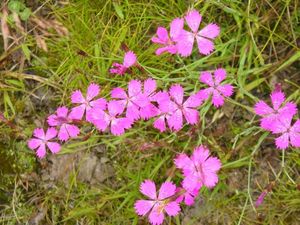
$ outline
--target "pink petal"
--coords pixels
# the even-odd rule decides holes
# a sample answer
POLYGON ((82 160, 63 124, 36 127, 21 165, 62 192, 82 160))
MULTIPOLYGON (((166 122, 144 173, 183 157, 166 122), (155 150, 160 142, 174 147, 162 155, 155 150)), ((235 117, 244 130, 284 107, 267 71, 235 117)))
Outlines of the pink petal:
POLYGON ((198 107, 202 104, 203 98, 200 97, 199 93, 195 93, 197 94, 192 94, 184 103, 183 105, 186 109, 186 107, 190 107, 193 108, 198 107))
POLYGON ((204 180, 204 185, 209 188, 211 188, 215 186, 218 182, 218 177, 216 173, 208 171, 206 171, 206 173, 204 175, 205 179, 204 180))
POLYGON ((220 69, 216 69, 214 72, 215 82, 216 85, 219 85, 226 77, 226 70, 222 68, 218 68, 220 69))
POLYGON ((297 105, 293 102, 287 102, 285 105, 278 110, 279 113, 284 116, 291 116, 291 117, 295 115, 297 112, 297 105))
POLYGON ((278 148, 282 150, 286 149, 287 147, 288 149, 289 143, 289 134, 287 133, 285 133, 279 137, 275 139, 275 143, 277 147, 278 148))
POLYGON ((60 117, 67 118, 68 110, 68 108, 64 106, 62 107, 57 108, 56 113, 58 117, 60 117))
POLYGON ((61 148, 60 144, 56 142, 47 142, 47 145, 50 150, 53 154, 55 154, 59 152, 61 148))
POLYGON ((263 202, 265 197, 267 194, 266 190, 265 192, 264 190, 259 196, 257 199, 255 203, 255 207, 256 207, 260 206, 263 202))
POLYGON ((179 41, 178 38, 180 35, 183 29, 184 24, 184 20, 180 18, 176 18, 171 22, 170 27, 170 37, 171 37, 173 41, 179 41))
POLYGON ((43 129, 41 128, 36 128, 33 132, 33 136, 38 138, 43 139, 45 138, 45 134, 43 129))
POLYGON ((204 100, 206 100, 210 97, 214 90, 214 88, 210 87, 199 91, 197 94, 199 97, 200 98, 204 100))
POLYGON ((273 113, 273 109, 267 105, 264 101, 261 100, 255 104, 254 109, 255 113, 258 115, 262 116, 268 114, 273 113))
POLYGON ((221 85, 216 88, 226 97, 228 97, 232 95, 233 93, 233 86, 229 84, 223 84, 225 85, 221 85))
MULTIPOLYGON (((260 126, 264 129, 269 131, 278 130, 277 124, 278 126, 278 120, 276 116, 270 115, 272 116, 264 117, 266 118, 261 118, 260 122, 260 126)), ((279 132, 282 132, 286 130, 286 128, 284 127, 280 126, 281 130, 282 129, 284 130, 279 132)))
POLYGON ((163 116, 158 117, 154 122, 153 125, 156 129, 160 130, 160 132, 164 132, 166 129, 165 117, 163 116))
POLYGON ((118 88, 114 88, 111 92, 111 97, 113 98, 126 99, 128 98, 126 93, 123 88, 122 88, 116 87, 118 88))
POLYGON ((195 148, 194 150, 191 158, 193 162, 197 165, 199 165, 205 162, 209 156, 210 152, 209 154, 209 149, 204 146, 201 145, 201 146, 195 148))
POLYGON ((191 175, 187 175, 189 176, 185 176, 183 180, 182 184, 185 189, 189 191, 193 191, 194 189, 199 188, 199 190, 202 186, 202 184, 203 183, 199 182, 198 177, 191 175))
POLYGON ((168 36, 168 32, 166 28, 162 27, 158 27, 157 30, 156 34, 157 34, 158 37, 154 37, 150 40, 152 40, 152 42, 161 44, 165 44, 167 43, 169 38, 168 36))
POLYGON ((224 103, 224 97, 216 90, 213 91, 212 101, 213 105, 218 108, 219 107, 223 105, 224 103))
POLYGON ((108 126, 110 122, 109 115, 106 114, 103 110, 95 108, 95 109, 92 110, 90 116, 91 114, 91 119, 92 123, 96 126, 97 129, 101 131, 105 131, 108 126))
POLYGON ((100 89, 99 85, 93 83, 89 85, 87 91, 87 95, 86 97, 87 101, 90 101, 98 95, 100 91, 100 89))
POLYGON ((173 98, 177 103, 181 105, 183 101, 184 90, 183 89, 181 85, 177 84, 174 85, 173 84, 169 90, 169 93, 172 98, 173 96, 173 98))
POLYGON ((198 34, 198 35, 208 38, 213 39, 217 37, 219 35, 220 31, 220 27, 218 25, 214 24, 209 24, 199 31, 198 34))
POLYGON ((28 147, 33 150, 39 147, 43 142, 42 140, 34 138, 30 139, 27 143, 28 147))
POLYGON ((140 118, 140 114, 139 107, 134 104, 130 103, 132 104, 128 104, 126 112, 126 117, 134 121, 135 120, 136 120, 140 118))
POLYGON ((187 23, 190 28, 193 32, 197 32, 201 21, 202 20, 202 16, 200 15, 198 11, 194 10, 190 10, 192 11, 189 11, 185 17, 187 23))
POLYGON ((169 203, 165 206, 165 209, 166 213, 170 216, 176 216, 181 210, 181 209, 178 203, 174 201, 169 203))
POLYGON ((291 144, 292 146, 298 148, 296 147, 300 147, 300 133, 290 133, 289 135, 291 144))
POLYGON ((221 161, 216 157, 210 157, 203 163, 202 167, 203 171, 205 171, 216 172, 220 170, 221 166, 221 161))
POLYGON ((128 85, 128 93, 129 97, 135 96, 141 93, 141 88, 142 86, 140 81, 136 80, 131 80, 128 85))
POLYGON ((81 105, 75 107, 71 109, 71 113, 70 111, 69 117, 70 119, 81 120, 84 114, 86 108, 85 104, 81 104, 81 105))
POLYGON ((42 143, 37 150, 36 153, 39 158, 44 158, 46 154, 46 147, 45 143, 42 143))
POLYGON ((154 203, 153 201, 145 200, 138 200, 134 205, 135 210, 137 214, 141 216, 145 216, 151 209, 153 207, 154 203))
POLYGON ((196 36, 196 38, 198 46, 199 53, 204 54, 202 55, 207 55, 211 53, 214 49, 214 45, 213 42, 205 38, 198 36, 196 36))
POLYGON ((78 136, 80 132, 80 129, 75 125, 67 124, 65 125, 69 135, 73 138, 78 136))
POLYGON ((54 114, 50 115, 47 119, 48 125, 51 126, 58 126, 60 124, 57 120, 57 116, 54 114))
POLYGON ((148 96, 154 93, 157 87, 156 81, 150 78, 148 78, 148 79, 144 81, 144 94, 146 94, 148 96))
POLYGON ((185 108, 183 112, 183 113, 188 124, 197 124, 198 122, 199 114, 197 110, 193 109, 185 108))
POLYGON ((157 198, 156 191, 156 187, 154 182, 150 180, 145 180, 145 181, 141 183, 140 188, 140 192, 151 199, 156 200, 157 198))
POLYGON ((270 98, 271 96, 271 99, 273 106, 275 110, 278 110, 281 105, 285 100, 285 96, 283 92, 279 91, 274 91, 273 93, 272 91, 270 98))
POLYGON ((64 141, 68 140, 69 139, 69 135, 66 128, 66 124, 63 124, 60 129, 58 135, 59 140, 64 141))
POLYGON ((212 87, 214 86, 214 82, 212 76, 213 75, 209 72, 206 71, 201 73, 200 74, 199 80, 204 83, 212 87))
POLYGON ((294 124, 290 130, 293 132, 295 132, 300 133, 300 120, 298 119, 294 124))
POLYGON ((84 103, 85 101, 85 99, 82 94, 80 90, 77 90, 73 92, 71 96, 71 102, 74 103, 84 103))
POLYGON ((45 136, 45 140, 49 140, 55 137, 56 137, 57 133, 57 130, 55 128, 51 127, 49 128, 48 128, 45 136))
POLYGON ((109 113, 112 116, 116 116, 122 114, 122 113, 124 110, 124 106, 123 101, 121 101, 111 100, 107 105, 109 113))
POLYGON ((159 192, 158 198, 159 200, 163 200, 170 197, 174 195, 176 191, 176 185, 175 185, 171 182, 167 182, 169 181, 165 182, 161 185, 159 192))
POLYGON ((272 123, 273 123, 272 126, 272 131, 274 134, 283 133, 287 131, 291 126, 292 118, 292 116, 288 116, 290 117, 279 117, 278 120, 273 120, 272 123))
POLYGON ((103 110, 107 109, 106 108, 107 101, 105 100, 107 99, 102 98, 98 98, 100 99, 97 99, 93 101, 90 102, 89 105, 94 108, 95 107, 99 108, 103 110))
POLYGON ((193 34, 184 30, 183 29, 178 39, 177 46, 178 52, 182 57, 186 57, 191 55, 192 53, 194 42, 195 39, 193 34))
POLYGON ((178 131, 182 128, 183 124, 182 111, 180 110, 176 110, 178 111, 173 112, 171 116, 168 118, 167 119, 168 124, 170 128, 176 131, 178 131))
POLYGON ((168 93, 169 92, 164 91, 160 91, 156 93, 151 99, 151 101, 155 101, 160 104, 161 103, 166 101, 170 101, 170 97, 168 93))
POLYGON ((128 68, 135 64, 137 60, 137 58, 134 52, 133 51, 130 51, 126 52, 126 53, 124 57, 123 65, 128 68))
POLYGON ((125 129, 127 129, 131 127, 132 121, 131 119, 125 118, 117 118, 113 120, 112 119, 111 126, 111 133, 116 136, 117 136, 121 135, 125 133, 125 129))
POLYGON ((159 208, 158 210, 158 205, 156 205, 152 210, 149 215, 149 220, 152 225, 159 225, 163 223, 164 218, 164 214, 162 212, 161 213, 159 208))
POLYGON ((188 167, 193 164, 193 163, 189 157, 185 154, 180 154, 174 159, 174 163, 178 169, 182 169, 186 167, 188 167))
POLYGON ((168 46, 162 47, 157 49, 155 52, 155 54, 159 56, 160 55, 164 53, 165 52, 169 52, 171 54, 176 54, 177 52, 177 47, 174 45, 170 45, 168 46))
POLYGON ((141 108, 140 110, 140 114, 141 118, 146 119, 146 120, 156 116, 159 114, 159 111, 157 107, 150 103, 146 106, 141 108))

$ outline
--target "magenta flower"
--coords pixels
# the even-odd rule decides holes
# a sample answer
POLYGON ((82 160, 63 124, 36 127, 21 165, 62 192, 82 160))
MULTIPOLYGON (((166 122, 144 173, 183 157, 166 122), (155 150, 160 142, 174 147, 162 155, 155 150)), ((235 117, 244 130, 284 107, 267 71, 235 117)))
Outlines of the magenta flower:
POLYGON ((176 202, 181 203, 183 200, 185 204, 189 206, 193 205, 195 201, 195 199, 199 193, 199 189, 195 189, 192 191, 185 190, 184 188, 178 188, 176 192, 179 193, 179 197, 176 200, 176 202))
POLYGON ((285 99, 285 96, 283 92, 276 90, 271 93, 270 98, 271 96, 272 107, 271 107, 263 101, 261 100, 257 102, 254 108, 256 114, 260 116, 262 116, 260 126, 264 129, 270 131, 272 131, 274 125, 278 123, 276 122, 283 117, 293 117, 297 112, 297 107, 295 103, 291 102, 284 103, 285 99))
POLYGON ((155 55, 159 55, 165 52, 169 52, 171 54, 176 54, 177 52, 177 46, 176 42, 180 41, 179 40, 179 37, 183 28, 184 24, 184 20, 179 18, 176 18, 171 22, 170 27, 170 37, 166 28, 162 27, 158 27, 156 34, 158 36, 151 39, 152 42, 157 43, 163 45, 163 47, 157 49, 155 53, 157 54, 155 55))
POLYGON ((60 144, 54 141, 51 141, 51 139, 55 138, 57 134, 57 130, 56 129, 51 127, 46 131, 46 135, 42 128, 36 128, 33 132, 33 134, 34 138, 31 138, 28 142, 28 147, 33 150, 36 150, 36 153, 39 158, 41 158, 45 157, 46 153, 46 145, 52 153, 55 154, 59 152, 61 148, 60 144))
POLYGON ((69 118, 80 120, 81 120, 85 112, 86 114, 86 120, 91 123, 91 112, 92 108, 98 108, 104 110, 106 107, 106 100, 102 98, 97 99, 93 100, 99 93, 100 91, 100 87, 96 84, 91 83, 88 87, 86 97, 87 98, 83 97, 82 92, 79 90, 74 91, 72 94, 71 99, 72 103, 81 104, 71 109, 71 114, 70 112, 69 118))
POLYGON ((290 115, 288 116, 283 116, 279 119, 276 122, 272 127, 272 133, 277 134, 281 134, 280 136, 275 139, 275 143, 278 149, 285 149, 289 147, 289 145, 293 146, 294 147, 300 147, 300 122, 299 118, 292 126, 291 124, 292 120, 292 116, 290 115))
POLYGON ((184 57, 191 55, 195 39, 196 39, 198 46, 199 53, 206 55, 210 54, 214 49, 214 43, 211 41, 214 39, 218 36, 220 32, 220 27, 215 24, 211 23, 206 26, 201 30, 200 31, 198 30, 202 19, 202 17, 199 13, 199 12, 195 10, 190 10, 185 17, 185 19, 189 27, 192 31, 193 32, 189 32, 184 30, 182 31, 177 44, 179 54, 184 57))
POLYGON ((223 106, 224 102, 224 98, 227 97, 231 96, 233 93, 233 86, 229 84, 221 84, 221 83, 226 77, 226 73, 225 69, 219 68, 214 71, 214 78, 210 72, 202 72, 199 77, 199 80, 204 83, 210 86, 211 87, 199 91, 199 95, 204 99, 208 99, 212 94, 212 102, 215 107, 223 106))
POLYGON ((153 117, 157 115, 159 110, 158 109, 151 101, 156 101, 154 97, 156 94, 156 87, 157 89, 156 81, 150 78, 144 81, 143 90, 142 95, 143 93, 142 100, 143 100, 142 103, 138 104, 141 106, 140 110, 140 114, 141 118, 146 119, 152 118, 153 117))
POLYGON ((99 108, 94 108, 91 113, 91 120, 98 130, 103 131, 105 131, 110 125, 110 130, 112 134, 117 136, 122 135, 125 131, 125 129, 127 129, 131 128, 132 122, 133 121, 128 118, 118 117, 123 111, 123 106, 117 101, 109 101, 107 105, 107 112, 99 108))
POLYGON ((112 66, 111 70, 110 68, 110 73, 113 74, 124 75, 128 69, 136 63, 137 59, 137 58, 134 52, 133 51, 129 51, 125 53, 124 59, 122 64, 117 63, 113 63, 112 66))
POLYGON ((195 149, 191 157, 189 157, 185 154, 181 154, 174 160, 176 167, 182 170, 184 177, 183 183, 183 187, 187 190, 191 192, 198 190, 203 186, 210 188, 214 187, 218 181, 217 171, 221 168, 221 163, 219 159, 215 157, 209 157, 209 149, 203 146, 195 148, 195 149))
POLYGON ((132 121, 136 120, 140 118, 140 107, 146 106, 144 105, 148 103, 148 100, 146 96, 142 93, 142 89, 141 82, 137 80, 131 80, 128 85, 128 94, 121 88, 114 88, 111 92, 111 97, 119 100, 116 100, 121 107, 122 105, 122 111, 120 114, 124 111, 125 107, 126 109, 126 117, 132 120, 132 121))
POLYGON ((259 196, 256 201, 255 203, 255 207, 257 207, 261 205, 263 203, 264 199, 266 196, 268 192, 267 191, 263 191, 259 196))
POLYGON ((172 199, 176 192, 176 186, 171 182, 165 182, 162 184, 157 197, 156 187, 154 182, 150 180, 146 180, 141 184, 140 189, 141 193, 148 197, 151 200, 140 200, 136 201, 135 206, 135 210, 138 215, 143 216, 149 213, 148 219, 152 225, 159 225, 163 223, 164 217, 164 211, 170 216, 176 216, 181 210, 179 205, 176 201, 172 199))
POLYGON ((53 126, 58 127, 60 128, 58 134, 58 138, 62 141, 66 141, 70 138, 72 138, 77 137, 80 132, 79 128, 76 125, 70 124, 74 121, 69 117, 68 112, 68 108, 66 107, 58 107, 56 113, 49 116, 47 121, 48 121, 49 126, 53 126))

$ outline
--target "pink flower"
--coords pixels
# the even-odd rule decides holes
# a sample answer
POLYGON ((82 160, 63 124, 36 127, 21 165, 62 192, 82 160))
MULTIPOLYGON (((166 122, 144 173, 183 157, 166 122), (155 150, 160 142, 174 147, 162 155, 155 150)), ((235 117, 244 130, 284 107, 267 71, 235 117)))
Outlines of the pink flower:
POLYGON ((142 100, 145 101, 141 104, 140 113, 141 118, 146 119, 152 118, 153 117, 157 115, 159 110, 158 109, 155 105, 150 102, 155 100, 154 96, 156 95, 156 87, 157 89, 156 81, 150 78, 144 81, 143 90, 142 95, 143 93, 142 100))
POLYGON ((119 99, 120 100, 115 100, 118 102, 122 109, 120 113, 121 114, 124 110, 126 107, 126 117, 132 120, 132 121, 136 120, 140 118, 140 107, 141 107, 148 103, 148 99, 146 97, 142 92, 141 82, 137 80, 131 80, 128 85, 128 94, 121 88, 114 88, 111 92, 111 97, 115 99, 119 99))
POLYGON ((77 137, 80 132, 79 128, 75 125, 70 124, 73 122, 72 120, 68 115, 68 108, 64 107, 60 107, 58 108, 57 109, 56 114, 53 114, 48 117, 48 123, 51 127, 52 126, 60 127, 58 135, 58 138, 62 141, 67 141, 70 137, 72 138, 77 137))
POLYGON ((183 200, 186 205, 190 206, 194 204, 195 199, 199 193, 199 189, 195 189, 192 191, 185 190, 184 188, 178 188, 176 192, 180 194, 178 198, 177 197, 176 202, 181 203, 183 200))
POLYGON ((257 207, 261 205, 263 203, 264 199, 266 196, 268 192, 267 191, 263 191, 259 196, 256 201, 255 203, 255 207, 257 207))
POLYGON ((169 52, 171 54, 176 54, 177 52, 177 47, 176 42, 179 41, 178 37, 179 37, 183 28, 184 22, 184 20, 179 18, 175 18, 171 23, 170 28, 170 37, 169 37, 167 29, 163 27, 158 27, 156 34, 158 36, 151 38, 152 42, 157 43, 163 45, 163 47, 157 49, 156 51, 156 55, 159 55, 165 52, 169 52))
POLYGON ((97 99, 93 100, 99 93, 101 88, 97 85, 92 83, 88 87, 86 97, 87 98, 83 97, 83 96, 81 91, 77 90, 72 93, 71 99, 72 103, 81 104, 71 109, 71 114, 70 112, 69 118, 80 120, 81 120, 85 112, 86 112, 86 120, 91 123, 91 117, 90 119, 92 107, 93 108, 98 108, 104 110, 106 107, 106 100, 102 98, 97 99))
POLYGON ((122 135, 125 131, 125 129, 127 129, 131 128, 132 122, 133 121, 127 118, 117 117, 117 116, 121 114, 123 110, 123 106, 117 101, 111 101, 107 103, 108 112, 106 112, 99 108, 94 108, 91 113, 91 118, 92 122, 96 127, 96 128, 101 131, 105 131, 110 125, 110 130, 112 134, 117 136, 122 135))
POLYGON ((176 84, 170 87, 169 93, 172 99, 176 105, 176 110, 172 112, 169 118, 168 119, 168 123, 171 129, 173 129, 177 131, 181 129, 183 125, 183 116, 184 116, 188 124, 195 124, 197 123, 199 118, 199 114, 196 108, 201 105, 202 101, 202 99, 197 94, 191 95, 183 104, 184 91, 182 87, 178 84, 176 84))
POLYGON ((295 103, 291 102, 284 103, 285 99, 285 97, 284 93, 279 90, 278 90, 271 92, 273 93, 269 96, 271 97, 272 107, 271 107, 261 100, 257 102, 254 108, 256 114, 260 116, 262 116, 261 121, 261 127, 266 130, 272 131, 273 127, 281 117, 293 117, 297 112, 297 107, 295 103))
POLYGON ((154 182, 150 180, 146 180, 141 184, 140 189, 141 193, 148 197, 151 200, 140 200, 136 201, 135 206, 135 210, 137 214, 141 216, 145 216, 149 212, 150 212, 148 217, 151 224, 154 225, 159 225, 163 223, 164 217, 164 211, 170 216, 174 216, 178 214, 181 210, 179 205, 176 201, 172 200, 172 196, 174 196, 176 192, 176 186, 171 182, 165 182, 162 184, 157 197, 156 187, 154 182))
POLYGON ((185 154, 181 154, 174 160, 176 167, 182 170, 184 177, 183 183, 183 187, 187 190, 191 192, 195 191, 195 189, 199 190, 203 185, 209 188, 214 187, 218 181, 217 171, 221 168, 221 163, 219 159, 215 157, 209 157, 209 150, 203 146, 195 148, 195 149, 191 157, 189 157, 185 154))
POLYGON ((123 64, 115 63, 113 63, 111 70, 110 68, 110 73, 113 74, 124 75, 128 69, 136 63, 137 59, 137 58, 134 52, 133 51, 129 51, 127 52, 126 52, 124 57, 123 64))
POLYGON ((193 32, 189 32, 184 30, 182 31, 177 44, 178 48, 178 52, 181 56, 185 57, 191 55, 195 39, 196 39, 198 46, 199 53, 206 55, 210 54, 214 49, 214 43, 211 41, 214 39, 218 36, 220 32, 220 27, 215 24, 211 23, 204 27, 202 30, 198 31, 202 18, 198 11, 194 10, 190 10, 185 17, 185 19, 189 27, 192 31, 193 32))
POLYGON ((199 95, 201 95, 203 99, 208 99, 212 94, 212 102, 215 107, 223 106, 224 102, 224 97, 228 97, 232 95, 233 93, 233 86, 229 84, 221 84, 221 83, 226 77, 226 73, 225 69, 219 68, 221 69, 216 69, 214 72, 214 78, 210 72, 202 72, 200 75, 199 80, 204 83, 210 86, 211 87, 199 91, 199 95))
POLYGON ((291 124, 292 120, 292 116, 290 115, 288 116, 283 116, 278 120, 276 122, 273 126, 272 129, 272 133, 277 134, 281 134, 280 136, 275 139, 275 143, 278 149, 285 149, 289 147, 289 145, 293 146, 294 147, 300 147, 300 122, 299 118, 292 126, 291 124))
POLYGON ((36 150, 36 153, 39 158, 41 158, 45 157, 46 153, 46 145, 52 153, 55 154, 59 152, 61 148, 60 144, 56 142, 50 140, 56 137, 57 133, 57 131, 56 129, 51 127, 46 131, 46 135, 42 128, 36 128, 33 133, 34 138, 31 138, 28 142, 28 147, 33 150, 36 150))

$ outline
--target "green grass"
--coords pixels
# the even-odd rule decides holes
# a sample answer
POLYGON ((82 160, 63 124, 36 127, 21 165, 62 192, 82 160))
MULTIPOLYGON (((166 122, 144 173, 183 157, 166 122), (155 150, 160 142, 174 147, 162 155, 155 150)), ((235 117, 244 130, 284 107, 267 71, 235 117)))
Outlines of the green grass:
POLYGON ((37 48, 33 37, 28 34, 22 45, 18 45, 10 52, 0 54, 0 60, 7 54, 11 57, 17 52, 27 54, 25 70, 16 62, 6 62, 0 72, 0 110, 14 124, 0 123, 0 162, 1 175, 0 194, 1 224, 24 224, 42 208, 47 211, 43 224, 147 224, 146 220, 137 217, 133 208, 134 202, 141 197, 139 186, 144 179, 154 179, 158 185, 169 178, 178 184, 182 177, 177 170, 174 174, 173 157, 180 152, 191 152, 198 144, 208 145, 213 154, 219 157, 223 164, 218 185, 212 190, 203 189, 194 207, 183 207, 183 212, 175 218, 167 218, 165 224, 299 224, 300 203, 299 178, 300 168, 299 149, 290 148, 284 153, 275 149, 273 136, 263 132, 258 126, 259 122, 253 113, 252 107, 258 99, 267 99, 276 82, 280 82, 289 100, 300 103, 299 52, 300 29, 299 24, 300 4, 295 0, 278 0, 240 1, 234 0, 180 1, 116 1, 76 0, 61 8, 48 1, 44 2, 51 12, 70 31, 70 36, 62 38, 53 37, 46 40, 49 52, 42 52, 37 48), (60 154, 73 154, 79 150, 89 154, 98 146, 105 145, 116 174, 112 179, 113 185, 102 184, 94 188, 76 180, 76 170, 67 187, 60 183, 48 189, 39 182, 30 179, 33 173, 39 173, 43 166, 26 146, 26 141, 37 124, 44 125, 45 117, 60 105, 71 106, 69 96, 74 89, 85 89, 91 81, 98 83, 102 87, 101 96, 108 97, 111 89, 118 86, 125 88, 129 80, 151 77, 157 80, 160 88, 164 89, 175 83, 180 83, 189 94, 203 87, 198 81, 199 71, 212 70, 220 66, 226 68, 230 81, 235 87, 235 95, 227 101, 224 107, 217 110, 208 102, 200 109, 201 123, 194 127, 186 126, 178 133, 160 133, 151 126, 152 121, 136 123, 125 135, 118 137, 93 131, 92 136, 85 141, 73 141, 65 144, 60 154), (166 54, 158 57, 154 54, 156 47, 150 41, 158 26, 167 26, 173 18, 181 16, 190 8, 196 8, 203 16, 203 23, 215 22, 221 26, 221 35, 215 40, 216 50, 210 55, 205 57, 198 54, 195 47, 191 57, 183 58, 166 54), (134 69, 132 74, 119 77, 107 73, 113 61, 120 61, 123 56, 122 43, 126 45, 137 54, 139 62, 146 72, 134 69), (268 194, 263 205, 255 210, 253 203, 257 197, 270 182, 275 182, 272 192, 268 194), (151 148, 141 151, 141 143, 148 143, 151 148), (87 52, 84 57, 79 51, 87 52))

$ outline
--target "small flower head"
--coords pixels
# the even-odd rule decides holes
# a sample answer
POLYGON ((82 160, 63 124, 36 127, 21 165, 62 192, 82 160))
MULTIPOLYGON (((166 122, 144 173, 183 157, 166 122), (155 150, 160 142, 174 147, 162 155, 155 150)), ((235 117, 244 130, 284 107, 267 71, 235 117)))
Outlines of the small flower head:
POLYGON ((55 154, 59 152, 61 148, 60 144, 52 140, 53 139, 55 138, 57 134, 57 130, 54 128, 52 127, 47 129, 46 134, 42 128, 36 128, 33 133, 33 135, 34 137, 29 140, 28 143, 28 147, 33 150, 36 150, 36 153, 39 158, 44 158, 46 154, 46 145, 52 153, 55 154))
POLYGON ((113 74, 124 75, 130 67, 134 65, 136 63, 137 59, 137 58, 134 52, 132 51, 127 51, 124 56, 123 63, 121 64, 117 63, 113 63, 111 70, 110 68, 110 73, 113 74))
POLYGON ((70 138, 72 138, 77 137, 80 132, 79 128, 75 125, 72 124, 73 121, 68 114, 68 108, 64 107, 59 107, 56 112, 56 114, 53 114, 48 117, 48 122, 49 126, 54 126, 59 128, 58 137, 61 141, 66 141, 70 138))
POLYGON ((221 83, 226 77, 226 73, 225 69, 219 68, 214 71, 214 76, 209 72, 202 72, 200 75, 199 80, 209 86, 210 87, 199 91, 199 95, 204 99, 208 99, 212 94, 212 102, 215 107, 219 107, 223 105, 224 103, 224 98, 226 97, 230 97, 233 93, 233 86, 229 84, 221 84, 221 83))
POLYGON ((96 84, 93 83, 89 85, 87 91, 86 96, 85 98, 80 90, 78 90, 74 91, 71 96, 71 102, 75 104, 80 104, 72 109, 70 114, 69 117, 73 119, 81 120, 85 112, 86 116, 86 120, 91 123, 91 110, 94 108, 98 108, 104 110, 106 107, 106 100, 102 98, 96 99, 94 98, 99 94, 100 90, 100 87, 96 84))
POLYGON ((219 159, 215 157, 211 157, 209 154, 209 150, 203 146, 195 148, 195 149, 191 157, 189 157, 185 154, 181 154, 175 159, 175 163, 176 167, 182 170, 184 177, 183 183, 183 187, 187 190, 191 192, 198 190, 203 186, 210 188, 214 187, 218 183, 218 178, 217 173, 221 167, 221 163, 219 159))
POLYGON ((149 222, 153 225, 158 225, 162 224, 164 219, 165 213, 170 216, 174 216, 178 214, 181 210, 178 202, 174 201, 176 200, 171 198, 176 194, 176 186, 171 182, 164 182, 161 186, 157 196, 156 186, 154 182, 150 180, 146 180, 141 184, 140 189, 141 193, 148 197, 150 200, 140 200, 136 201, 134 207, 137 214, 141 216, 144 216, 148 214, 149 222))
POLYGON ((220 32, 220 27, 213 23, 209 24, 199 31, 199 28, 202 18, 198 11, 194 10, 190 10, 185 17, 186 23, 187 21, 188 26, 191 30, 191 32, 184 30, 181 33, 179 40, 177 44, 179 54, 184 57, 191 55, 193 49, 194 41, 196 40, 198 47, 199 53, 206 55, 210 54, 214 49, 214 43, 211 41, 214 39, 218 36, 220 32))
POLYGON ((254 108, 256 114, 262 117, 261 119, 261 123, 260 124, 262 128, 266 130, 271 131, 274 129, 274 125, 278 123, 276 122, 282 118, 287 117, 292 118, 297 112, 297 107, 295 103, 291 102, 284 103, 285 99, 285 97, 284 93, 279 90, 274 90, 271 95, 271 99, 272 107, 271 107, 265 102, 261 100, 257 102, 254 108))

